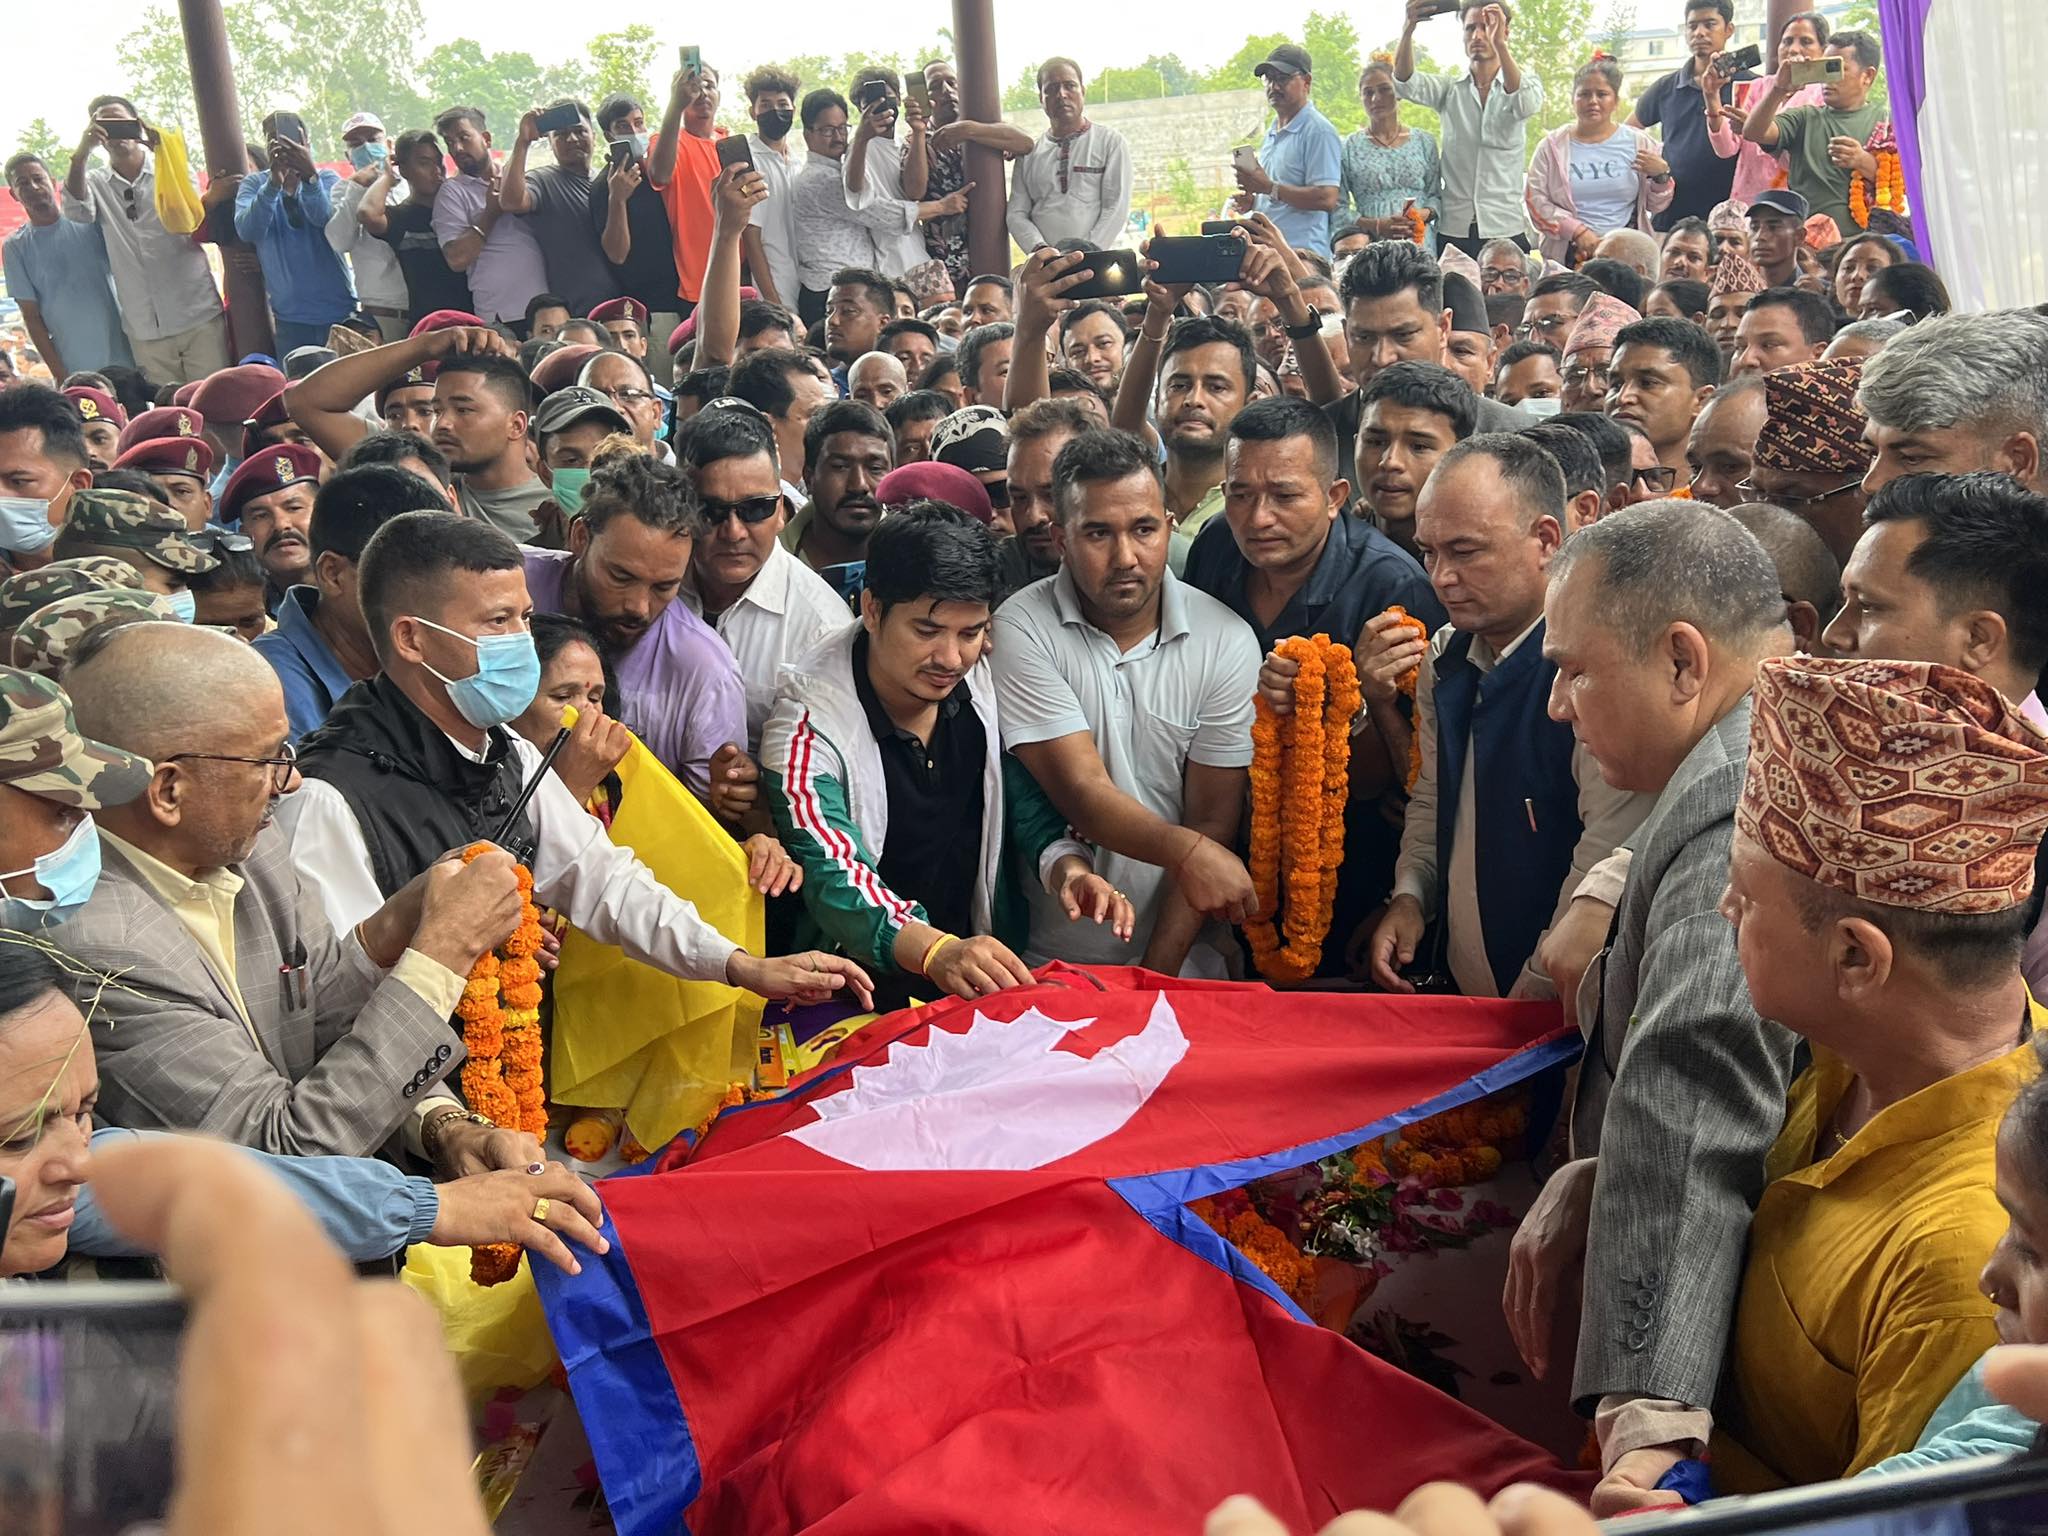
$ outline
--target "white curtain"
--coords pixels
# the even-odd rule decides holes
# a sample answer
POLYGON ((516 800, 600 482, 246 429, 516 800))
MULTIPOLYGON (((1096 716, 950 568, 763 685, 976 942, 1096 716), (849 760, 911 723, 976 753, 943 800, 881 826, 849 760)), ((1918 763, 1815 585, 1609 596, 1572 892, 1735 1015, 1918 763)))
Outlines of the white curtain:
POLYGON ((1922 242, 1962 311, 2028 307, 2048 301, 2048 86, 2048 4, 2041 0, 1933 0, 1923 31, 1926 96, 1919 118, 1923 205, 1913 211, 1922 242))

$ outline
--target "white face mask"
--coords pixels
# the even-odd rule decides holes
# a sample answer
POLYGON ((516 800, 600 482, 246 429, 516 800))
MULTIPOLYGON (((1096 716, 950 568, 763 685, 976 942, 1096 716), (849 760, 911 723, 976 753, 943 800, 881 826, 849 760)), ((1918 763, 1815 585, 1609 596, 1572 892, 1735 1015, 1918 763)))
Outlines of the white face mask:
POLYGON ((54 541, 57 531, 49 517, 50 501, 45 498, 23 497, 0 497, 0 549, 13 553, 31 553, 41 550, 54 541))
POLYGON ((1523 400, 1516 408, 1533 417, 1542 418, 1553 417, 1561 413, 1562 402, 1560 397, 1530 397, 1523 400))

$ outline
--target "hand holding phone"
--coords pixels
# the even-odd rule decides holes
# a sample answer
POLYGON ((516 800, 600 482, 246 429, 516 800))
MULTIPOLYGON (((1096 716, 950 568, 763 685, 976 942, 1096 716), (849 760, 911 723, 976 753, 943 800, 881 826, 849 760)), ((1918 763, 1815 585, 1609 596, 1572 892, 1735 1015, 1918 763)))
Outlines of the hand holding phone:
POLYGON ((1840 55, 1828 55, 1822 58, 1789 61, 1782 66, 1777 77, 1781 88, 1790 91, 1812 84, 1832 84, 1840 82, 1843 72, 1843 61, 1840 55))
POLYGON ((1144 293, 1146 266, 1136 251, 1126 249, 1083 253, 1085 262, 1076 265, 1074 271, 1087 273, 1083 281, 1066 288, 1061 296, 1070 300, 1117 297, 1144 293))
POLYGON ((98 125, 106 139, 140 141, 144 136, 144 125, 138 119, 104 119, 99 121, 98 125))
POLYGON ((565 103, 534 115, 534 128, 539 135, 548 135, 573 128, 583 122, 582 112, 574 103, 565 103))
POLYGON ((1239 279, 1249 246, 1237 233, 1203 234, 1192 237, 1156 237, 1148 244, 1147 253, 1154 266, 1153 280, 1165 286, 1226 283, 1239 279))
POLYGON ((756 169, 749 139, 745 135, 733 134, 717 141, 715 151, 717 161, 723 167, 738 165, 746 167, 749 171, 756 169))

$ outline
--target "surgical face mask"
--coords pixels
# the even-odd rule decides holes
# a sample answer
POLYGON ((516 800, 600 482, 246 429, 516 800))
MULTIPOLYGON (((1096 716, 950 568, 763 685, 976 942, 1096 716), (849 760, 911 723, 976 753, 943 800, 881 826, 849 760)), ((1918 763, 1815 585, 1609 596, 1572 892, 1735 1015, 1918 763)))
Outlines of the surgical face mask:
POLYGON ((17 553, 31 553, 41 550, 54 541, 58 530, 50 521, 50 503, 48 499, 29 497, 0 497, 0 550, 17 553))
POLYGON ((565 514, 572 517, 582 508, 588 483, 592 472, 588 467, 558 468, 551 471, 551 488, 552 498, 565 514))
POLYGON ((630 133, 625 136, 632 144, 635 158, 643 162, 647 159, 650 146, 650 135, 644 131, 630 133))
POLYGON ((756 122, 762 139, 771 143, 780 141, 788 135, 794 122, 794 112, 784 109, 774 109, 762 112, 756 122))
POLYGON ((531 633, 523 629, 504 634, 473 637, 413 615, 414 621, 470 644, 478 651, 478 670, 473 676, 453 680, 429 666, 427 670, 447 686, 451 702, 466 721, 482 730, 513 720, 527 709, 537 694, 542 671, 531 633))
POLYGON ((196 622, 196 596, 189 588, 166 595, 165 600, 176 613, 180 620, 189 624, 196 622))
POLYGON ((95 889, 101 868, 100 850, 93 817, 87 813, 59 849, 37 857, 31 867, 0 875, 0 883, 30 875, 52 894, 47 898, 24 898, 0 894, 0 926, 31 932, 64 922, 84 907, 95 889))
POLYGON ((1561 413, 1562 401, 1560 397, 1530 397, 1524 399, 1516 408, 1532 416, 1539 418, 1553 417, 1561 413))
POLYGON ((383 162, 388 156, 387 146, 381 142, 369 142, 351 148, 349 152, 349 161, 358 170, 383 162))

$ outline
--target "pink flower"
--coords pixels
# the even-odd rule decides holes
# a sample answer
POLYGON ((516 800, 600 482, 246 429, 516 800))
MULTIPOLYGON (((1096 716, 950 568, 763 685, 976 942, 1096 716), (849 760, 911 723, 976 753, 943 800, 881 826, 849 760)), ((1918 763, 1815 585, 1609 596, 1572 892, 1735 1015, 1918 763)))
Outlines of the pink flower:
POLYGON ((1462 1208, 1463 1196, 1454 1189, 1440 1188, 1431 1193, 1429 1203, 1438 1210, 1454 1211, 1462 1208))

